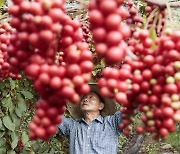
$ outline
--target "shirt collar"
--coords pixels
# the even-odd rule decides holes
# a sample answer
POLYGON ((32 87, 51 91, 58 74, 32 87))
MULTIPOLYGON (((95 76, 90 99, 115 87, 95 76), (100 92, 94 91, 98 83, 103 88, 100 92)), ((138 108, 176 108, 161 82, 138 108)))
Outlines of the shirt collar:
MULTIPOLYGON (((95 120, 101 123, 103 123, 103 118, 100 114, 95 120)), ((83 122, 82 121, 86 123, 85 119, 83 118, 79 121, 83 122)))
POLYGON ((103 123, 103 118, 100 114, 95 120, 100 121, 98 122, 103 123))

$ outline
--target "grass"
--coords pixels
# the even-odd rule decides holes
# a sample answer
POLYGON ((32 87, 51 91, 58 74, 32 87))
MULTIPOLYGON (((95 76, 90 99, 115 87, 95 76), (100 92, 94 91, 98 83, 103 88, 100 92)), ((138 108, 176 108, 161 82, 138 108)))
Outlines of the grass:
POLYGON ((175 148, 179 153, 180 151, 180 123, 177 127, 177 131, 169 135, 169 136, 166 142, 167 143, 171 144, 171 146, 175 148))

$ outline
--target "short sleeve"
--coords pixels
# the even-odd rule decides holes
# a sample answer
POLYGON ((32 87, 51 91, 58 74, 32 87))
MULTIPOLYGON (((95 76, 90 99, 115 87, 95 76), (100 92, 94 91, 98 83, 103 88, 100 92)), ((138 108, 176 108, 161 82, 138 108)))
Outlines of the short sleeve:
POLYGON ((64 116, 63 115, 63 120, 61 124, 58 125, 58 128, 60 132, 64 135, 69 136, 70 134, 70 130, 74 128, 73 127, 75 122, 76 121, 71 118, 67 118, 64 116))
POLYGON ((111 127, 115 130, 118 135, 119 135, 123 132, 119 129, 119 126, 122 122, 122 115, 120 111, 117 111, 114 115, 110 116, 108 116, 108 120, 107 118, 109 125, 110 123, 111 127))

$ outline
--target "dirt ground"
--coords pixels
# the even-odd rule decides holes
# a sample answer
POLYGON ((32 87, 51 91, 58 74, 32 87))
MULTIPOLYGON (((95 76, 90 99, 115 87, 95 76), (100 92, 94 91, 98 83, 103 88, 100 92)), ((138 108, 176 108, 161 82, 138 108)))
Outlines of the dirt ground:
MULTIPOLYGON (((128 142, 126 142, 124 146, 123 151, 121 154, 180 154, 180 151, 178 151, 170 144, 164 142, 160 142, 153 140, 153 136, 151 135, 145 135, 147 136, 139 135, 135 135, 129 139, 128 142)), ((180 140, 179 141, 180 143, 180 140)))

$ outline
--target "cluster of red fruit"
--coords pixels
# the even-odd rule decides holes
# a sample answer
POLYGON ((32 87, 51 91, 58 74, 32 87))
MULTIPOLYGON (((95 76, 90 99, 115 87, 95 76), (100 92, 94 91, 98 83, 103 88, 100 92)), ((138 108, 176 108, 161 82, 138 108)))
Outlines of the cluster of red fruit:
POLYGON ((49 103, 43 100, 40 100, 36 105, 36 110, 37 108, 36 114, 33 118, 32 122, 30 123, 29 124, 29 129, 31 130, 30 137, 33 140, 39 138, 43 139, 44 140, 48 140, 49 138, 49 136, 54 135, 56 132, 57 134, 57 127, 56 125, 60 124, 62 122, 62 118, 61 116, 65 111, 65 107, 62 106, 62 104, 56 104, 56 107, 49 105, 49 103))
POLYGON ((10 36, 13 30, 11 26, 7 23, 5 23, 0 25, 0 80, 2 80, 6 78, 10 77, 14 79, 21 79, 21 75, 19 74, 15 74, 10 71, 10 65, 8 61, 8 55, 7 50, 8 46, 10 43, 10 36))
POLYGON ((68 17, 65 13, 64 5, 64 1, 62 0, 44 1, 46 0, 33 1, 33 2, 18 0, 14 0, 14 5, 8 9, 13 16, 10 22, 11 24, 16 30, 11 38, 11 44, 9 48, 9 52, 11 56, 10 63, 14 66, 13 71, 17 71, 20 69, 24 69, 28 64, 28 57, 35 53, 40 55, 45 58, 47 58, 48 63, 53 63, 53 58, 55 58, 55 54, 58 49, 59 37, 62 32, 62 27, 64 23, 68 17))
POLYGON ((89 27, 89 23, 83 23, 82 22, 81 27, 83 31, 83 33, 84 41, 88 43, 92 43, 92 40, 90 31, 89 27))
POLYGON ((59 98, 63 99, 67 99, 75 103, 79 102, 80 98, 79 95, 88 93, 90 89, 87 83, 91 78, 91 72, 93 68, 92 59, 92 55, 90 51, 88 49, 88 45, 85 43, 80 42, 75 45, 69 46, 68 51, 64 52, 64 57, 63 57, 65 64, 63 65, 58 65, 54 64, 50 65, 46 63, 44 59, 38 55, 34 55, 30 58, 31 62, 32 63, 28 65, 25 70, 26 74, 34 80, 34 86, 35 88, 39 93, 42 98, 44 98, 50 102, 62 102, 59 98))
POLYGON ((139 10, 135 7, 133 2, 131 1, 129 1, 127 5, 128 5, 128 9, 129 15, 127 19, 127 24, 133 25, 131 27, 131 28, 134 32, 135 29, 134 28, 138 27, 142 27, 143 21, 143 17, 139 14, 139 10))
MULTIPOLYGON (((90 12, 89 16, 90 26, 95 43, 95 50, 98 56, 105 58, 106 64, 117 64, 124 60, 124 63, 120 69, 112 68, 107 68, 103 70, 103 76, 98 83, 100 90, 102 96, 113 98, 123 106, 122 111, 123 123, 119 126, 127 136, 130 133, 132 120, 131 116, 135 113, 137 109, 143 113, 142 120, 144 125, 137 128, 137 132, 141 133, 148 132, 152 132, 156 134, 156 138, 166 138, 169 132, 175 131, 175 124, 180 121, 180 32, 177 31, 173 33, 169 30, 157 40, 156 45, 150 37, 148 30, 134 31, 132 40, 128 38, 131 36, 131 29, 126 23, 130 24, 134 23, 141 26, 142 20, 132 3, 128 3, 129 11, 122 7, 124 4, 124 0, 90 0, 89 7, 90 12), (126 56, 126 52, 131 53, 132 57, 126 56), (121 21, 128 20, 124 23, 121 21)), ((1 74, 6 77, 6 69, 11 71, 16 74, 21 70, 24 70, 28 78, 34 82, 34 86, 42 99, 36 105, 37 111, 33 119, 29 126, 31 139, 35 139, 40 138, 47 141, 51 136, 57 132, 57 126, 62 120, 61 116, 65 111, 65 106, 68 100, 74 103, 80 102, 80 96, 89 93, 90 89, 88 83, 91 78, 91 73, 93 69, 92 54, 89 50, 88 44, 83 40, 83 33, 80 23, 71 19, 66 13, 65 4, 65 0, 37 0, 33 1, 13 0, 14 3, 9 11, 12 15, 11 24, 16 30, 10 32, 6 26, 0 28, 0 39, 1 43, 0 64, 1 74), (9 41, 9 32, 12 33, 9 41), (8 51, 8 57, 6 50, 8 51)), ((89 32, 86 27, 83 29, 85 33, 89 32)), ((89 33, 84 36, 88 37, 89 33)), ((17 78, 20 76, 13 76, 17 78)))
POLYGON ((12 26, 17 30, 11 35, 10 45, 8 51, 10 56, 9 61, 12 66, 11 68, 14 72, 18 72, 20 69, 24 70, 29 80, 33 80, 35 89, 39 94, 42 100, 38 105, 36 114, 29 128, 31 132, 31 139, 35 139, 40 138, 44 140, 49 140, 50 136, 56 133, 56 125, 62 121, 54 119, 60 119, 60 115, 64 114, 64 105, 69 101, 77 104, 80 100, 80 96, 89 93, 90 89, 88 83, 91 78, 91 72, 93 69, 92 54, 89 50, 87 43, 83 42, 83 35, 80 23, 78 21, 74 21, 66 14, 66 10, 64 7, 64 0, 54 0, 50 1, 44 0, 37 0, 32 2, 19 0, 14 0, 14 4, 9 11, 13 16, 11 22, 12 26), (57 53, 61 53, 61 62, 57 64, 56 57, 57 53), (52 122, 48 126, 48 120, 52 122), (46 108, 44 108, 44 104, 46 104, 46 108))
POLYGON ((119 80, 123 78, 127 81, 120 85, 116 80, 108 79, 104 87, 101 87, 103 79, 107 77, 107 71, 103 73, 104 78, 100 79, 99 83, 101 90, 103 96, 108 97, 114 97, 123 107, 122 111, 123 115, 123 123, 119 126, 124 132, 127 136, 130 132, 130 122, 132 124, 131 115, 135 113, 137 109, 143 113, 142 120, 144 125, 137 128, 137 132, 140 133, 148 132, 155 133, 155 138, 166 138, 170 132, 174 132, 176 127, 176 123, 180 121, 180 30, 173 33, 169 30, 157 40, 157 48, 152 50, 153 42, 151 39, 147 30, 143 30, 134 33, 134 39, 129 42, 131 51, 132 50, 136 56, 137 55, 136 61, 129 57, 125 57, 125 63, 120 70, 116 72, 118 79, 119 80), (113 91, 115 95, 105 95, 110 92, 108 88, 112 88, 111 94, 113 91))
MULTIPOLYGON (((131 48, 135 54, 139 54, 137 62, 127 58, 127 63, 131 66, 132 70, 131 71, 133 75, 132 80, 132 89, 127 93, 129 101, 133 104, 134 108, 137 108, 144 113, 142 119, 144 126, 137 127, 137 132, 141 133, 146 132, 151 132, 156 134, 154 138, 167 138, 169 132, 174 132, 176 129, 175 123, 180 121, 180 45, 180 30, 173 33, 169 30, 157 40, 157 49, 152 50, 153 41, 149 38, 149 34, 147 30, 143 30, 135 34, 135 40, 131 42, 131 48), (139 39, 141 43, 138 42, 139 39)), ((131 104, 130 109, 133 110, 132 106, 131 104)), ((126 109, 129 110, 127 106, 126 109)))
POLYGON ((25 45, 23 46, 28 46, 28 52, 36 53, 39 52, 44 56, 46 56, 47 52, 53 48, 56 48, 56 44, 57 38, 61 33, 62 29, 62 26, 66 20, 67 16, 65 15, 64 4, 63 6, 64 0, 59 1, 59 0, 48 1, 42 0, 33 1, 33 2, 18 0, 13 0, 14 4, 13 6, 9 8, 9 11, 13 16, 10 23, 18 32, 17 37, 17 39, 25 45))
POLYGON ((128 11, 121 7, 123 4, 124 0, 117 1, 115 0, 102 0, 104 1, 98 0, 91 0, 89 4, 89 21, 90 21, 93 38, 95 42, 95 46, 96 52, 100 57, 104 57, 106 61, 106 63, 111 64, 117 63, 121 61, 125 57, 126 53, 127 45, 124 40, 131 36, 131 31, 128 25, 122 23, 122 20, 126 19, 129 15, 128 11))
POLYGON ((127 97, 125 92, 128 90, 128 86, 126 82, 125 81, 130 78, 131 78, 131 72, 127 69, 126 68, 127 65, 123 65, 123 69, 122 67, 119 71, 119 69, 113 68, 108 67, 103 70, 103 78, 100 78, 98 82, 98 87, 99 85, 101 95, 105 97, 115 98, 116 101, 121 103, 122 104, 126 105, 127 101, 127 97))

